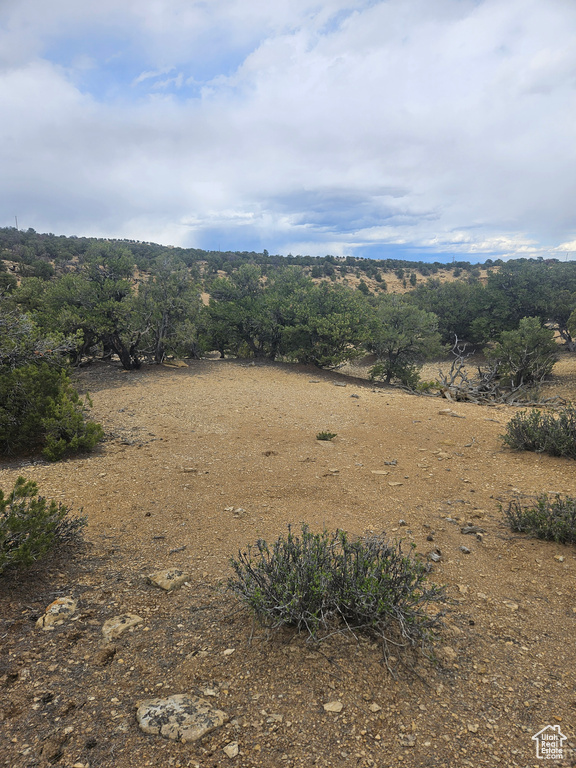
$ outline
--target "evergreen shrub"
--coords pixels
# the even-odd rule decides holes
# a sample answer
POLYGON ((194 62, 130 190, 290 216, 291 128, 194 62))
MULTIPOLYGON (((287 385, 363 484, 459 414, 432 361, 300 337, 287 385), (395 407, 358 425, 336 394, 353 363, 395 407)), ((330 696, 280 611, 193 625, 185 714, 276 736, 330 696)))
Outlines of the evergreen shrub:
POLYGON ((70 453, 84 450, 91 451, 104 435, 102 426, 85 420, 85 413, 91 405, 89 398, 83 400, 72 386, 67 373, 45 363, 38 365, 32 364, 0 370, 0 453, 5 455, 42 450, 43 454, 48 460, 55 461, 70 453))
POLYGON ((68 517, 69 508, 53 500, 49 501, 38 495, 38 488, 35 482, 19 476, 12 491, 6 497, 0 489, 0 575, 5 569, 29 566, 58 545, 79 541, 81 537, 81 530, 86 524, 85 517, 68 517))

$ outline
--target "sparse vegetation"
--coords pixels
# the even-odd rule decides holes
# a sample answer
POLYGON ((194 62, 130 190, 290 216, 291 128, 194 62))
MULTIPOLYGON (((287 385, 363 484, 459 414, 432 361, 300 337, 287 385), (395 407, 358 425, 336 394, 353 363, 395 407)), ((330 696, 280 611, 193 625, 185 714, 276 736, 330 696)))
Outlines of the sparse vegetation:
POLYGON ((337 433, 333 433, 328 431, 321 431, 316 435, 316 439, 320 441, 330 441, 337 436, 337 433))
POLYGON ((48 501, 43 497, 39 496, 37 484, 20 476, 7 497, 0 489, 0 574, 8 568, 19 568, 29 566, 56 547, 63 544, 78 541, 81 537, 81 530, 86 524, 85 517, 69 517, 69 508, 53 500, 48 501))
POLYGON ((576 498, 570 497, 561 498, 560 495, 556 495, 551 499, 545 494, 538 498, 535 505, 523 507, 518 500, 511 501, 505 512, 505 518, 514 532, 525 533, 546 540, 564 544, 576 544, 576 498))
POLYGON ((381 535, 352 541, 343 530, 315 534, 303 523, 301 536, 295 535, 289 526, 287 537, 280 536, 271 548, 262 539, 245 552, 240 551, 237 560, 230 561, 236 575, 229 580, 229 588, 251 609, 262 624, 271 628, 292 627, 314 639, 335 631, 366 631, 375 635, 383 642, 384 654, 387 659, 389 642, 397 649, 420 648, 428 651, 441 622, 441 611, 429 611, 431 604, 444 601, 444 588, 426 584, 427 568, 420 560, 403 552, 401 542, 390 543, 381 535))
POLYGON ((554 456, 560 456, 576 459, 576 405, 570 404, 556 413, 537 410, 528 411, 524 410, 517 414, 508 422, 505 433, 502 437, 504 443, 513 449, 547 453, 554 456))

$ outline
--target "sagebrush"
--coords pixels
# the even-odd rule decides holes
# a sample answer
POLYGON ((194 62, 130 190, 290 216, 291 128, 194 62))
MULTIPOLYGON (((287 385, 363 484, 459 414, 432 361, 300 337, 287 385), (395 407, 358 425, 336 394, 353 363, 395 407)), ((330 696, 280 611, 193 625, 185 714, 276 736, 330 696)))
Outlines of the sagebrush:
POLYGON ((307 633, 310 638, 318 639, 334 631, 366 631, 381 638, 386 659, 390 642, 397 649, 418 647, 429 650, 441 624, 441 611, 432 609, 432 604, 445 601, 444 588, 427 583, 427 566, 413 555, 402 552, 402 542, 389 542, 382 536, 373 536, 363 539, 351 539, 345 531, 313 533, 303 523, 301 535, 295 535, 289 525, 287 536, 280 536, 271 548, 263 539, 231 561, 235 574, 229 581, 229 588, 251 609, 262 624, 271 628, 288 626, 307 633))
POLYGON ((81 516, 69 517, 70 508, 53 500, 48 500, 38 495, 38 485, 34 482, 19 476, 12 490, 6 497, 0 489, 0 575, 5 569, 29 566, 56 547, 65 543, 78 542, 81 538, 81 532, 87 521, 81 516))
POLYGON ((537 498, 536 503, 523 507, 518 500, 511 501, 504 512, 505 518, 513 531, 524 533, 546 540, 564 544, 576 544, 576 498, 557 495, 551 498, 546 493, 537 498))
POLYGON ((554 456, 560 456, 576 459, 576 405, 570 404, 556 413, 537 410, 528 411, 524 410, 514 416, 507 425, 506 432, 502 437, 505 444, 514 449, 538 452, 544 452, 554 456))

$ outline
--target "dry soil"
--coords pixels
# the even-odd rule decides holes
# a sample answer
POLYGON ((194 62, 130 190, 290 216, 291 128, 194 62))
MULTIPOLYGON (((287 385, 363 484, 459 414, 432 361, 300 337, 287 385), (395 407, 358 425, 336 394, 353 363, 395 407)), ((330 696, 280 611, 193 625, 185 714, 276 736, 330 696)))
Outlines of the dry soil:
MULTIPOLYGON (((131 374, 101 363, 79 373, 79 386, 93 395, 93 417, 104 425, 108 438, 94 454, 52 464, 34 459, 3 464, 0 484, 6 492, 19 474, 37 481, 42 494, 84 511, 88 519, 85 551, 65 552, 25 574, 0 578, 0 765, 12 768, 50 765, 125 768, 180 766, 259 768, 304 767, 539 766, 534 735, 547 726, 558 726, 565 739, 563 765, 575 765, 576 719, 576 556, 573 548, 514 535, 503 521, 500 505, 517 495, 526 501, 543 492, 576 495, 575 462, 505 449, 500 437, 515 408, 457 404, 370 385, 367 381, 297 366, 206 360, 179 367, 148 367, 131 374), (230 574, 229 558, 260 537, 270 541, 303 521, 314 530, 342 528, 357 536, 373 532, 403 539, 425 557, 434 549, 442 559, 431 566, 430 579, 446 586, 450 602, 435 664, 421 658, 412 672, 397 663, 395 678, 385 666, 379 646, 368 639, 336 635, 317 647, 287 633, 269 637, 220 587, 230 574), (138 700, 180 693, 200 694, 228 713, 231 722, 194 744, 175 743, 140 732, 135 717, 138 700), (61 595, 80 600, 74 620, 45 632, 34 625, 50 601, 61 595), (102 641, 102 622, 122 613, 139 614, 144 622, 107 647, 102 641), (149 572, 176 566, 191 574, 186 585, 168 594, 146 583, 149 572), (485 530, 480 538, 460 532, 468 522, 485 530), (315 439, 323 429, 338 434, 331 443, 315 439), (240 753, 231 759, 222 749, 237 741, 240 753), (341 713, 326 712, 324 703, 342 702, 341 713)), ((564 395, 576 392, 569 364, 553 385, 564 395)))

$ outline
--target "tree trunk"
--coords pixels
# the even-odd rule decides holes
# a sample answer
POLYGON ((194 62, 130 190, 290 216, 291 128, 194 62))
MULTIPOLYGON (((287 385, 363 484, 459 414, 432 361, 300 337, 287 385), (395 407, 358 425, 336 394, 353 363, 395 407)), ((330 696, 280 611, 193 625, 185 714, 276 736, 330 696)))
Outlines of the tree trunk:
POLYGON ((117 332, 110 333, 104 342, 105 346, 108 344, 118 356, 122 365, 125 370, 129 370, 140 369, 141 363, 137 355, 136 349, 139 339, 138 339, 127 349, 117 332))

